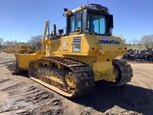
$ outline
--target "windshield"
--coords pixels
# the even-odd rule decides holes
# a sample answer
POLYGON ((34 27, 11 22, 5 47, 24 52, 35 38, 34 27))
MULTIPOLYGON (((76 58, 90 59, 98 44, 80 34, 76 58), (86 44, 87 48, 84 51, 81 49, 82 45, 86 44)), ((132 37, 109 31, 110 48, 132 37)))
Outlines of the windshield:
POLYGON ((98 14, 95 13, 89 12, 88 12, 88 28, 89 28, 91 33, 98 34, 106 34, 106 19, 104 15, 96 13, 98 14))

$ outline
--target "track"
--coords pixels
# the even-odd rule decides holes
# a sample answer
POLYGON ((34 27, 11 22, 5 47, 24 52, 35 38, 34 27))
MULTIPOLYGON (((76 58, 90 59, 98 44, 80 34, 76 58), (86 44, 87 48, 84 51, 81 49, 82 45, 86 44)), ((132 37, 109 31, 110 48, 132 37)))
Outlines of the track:
POLYGON ((126 84, 131 81, 131 80, 133 76, 133 71, 131 67, 126 61, 114 59, 113 61, 113 65, 117 68, 119 72, 118 73, 118 77, 117 81, 113 83, 111 82, 105 82, 106 84, 114 86, 121 86, 126 84))
POLYGON ((48 58, 43 58, 31 61, 29 65, 29 76, 34 80, 47 87, 64 96, 69 97, 75 97, 87 94, 91 92, 92 92, 93 89, 95 84, 94 78, 94 74, 92 68, 90 68, 87 64, 74 60, 66 58, 54 57, 46 57, 48 58), (59 70, 58 68, 59 65, 59 70), (37 64, 37 68, 36 66, 37 64))

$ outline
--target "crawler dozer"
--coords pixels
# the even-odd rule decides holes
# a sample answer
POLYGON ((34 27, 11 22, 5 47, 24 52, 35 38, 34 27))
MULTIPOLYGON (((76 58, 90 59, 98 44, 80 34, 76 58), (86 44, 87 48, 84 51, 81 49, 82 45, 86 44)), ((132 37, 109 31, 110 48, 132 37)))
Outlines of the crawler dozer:
POLYGON ((22 43, 20 44, 15 47, 15 53, 19 53, 23 54, 24 53, 28 53, 30 50, 30 45, 25 43, 22 43))
POLYGON ((6 47, 3 51, 3 52, 8 53, 14 53, 15 49, 15 47, 6 47))
POLYGON ((97 4, 91 4, 87 6, 85 5, 72 10, 64 8, 64 15, 66 18, 66 28, 64 33, 64 29, 60 29, 56 33, 56 26, 57 25, 53 24, 53 30, 54 31, 50 32, 49 27, 49 20, 46 21, 42 43, 41 50, 30 54, 15 54, 16 58, 16 68, 13 74, 20 74, 24 70, 28 70, 29 76, 30 78, 39 83, 66 97, 75 97, 87 94, 93 91, 94 86, 96 81, 104 81, 112 85, 116 86, 120 86, 126 84, 131 81, 131 79, 133 76, 133 72, 131 66, 125 61, 116 59, 117 56, 121 56, 125 54, 127 50, 126 46, 120 37, 116 37, 112 35, 113 23, 113 15, 109 13, 109 11, 107 7, 97 4))

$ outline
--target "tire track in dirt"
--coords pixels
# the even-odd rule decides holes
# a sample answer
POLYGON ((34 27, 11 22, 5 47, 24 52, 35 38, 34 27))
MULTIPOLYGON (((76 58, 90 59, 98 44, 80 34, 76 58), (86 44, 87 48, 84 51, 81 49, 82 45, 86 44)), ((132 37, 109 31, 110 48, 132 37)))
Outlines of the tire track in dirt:
POLYGON ((11 79, 2 79, 1 81, 0 79, 0 84, 4 83, 9 81, 11 79))
MULTIPOLYGON (((8 78, 2 79, 0 81, 0 85, 3 87, 0 87, 0 95, 3 94, 5 98, 5 101, 3 97, 2 101, 0 98, 0 114, 20 114, 18 115, 35 114, 44 115, 51 114, 55 115, 56 113, 57 115, 63 113, 62 105, 62 101, 54 96, 55 95, 39 87, 34 86, 34 85, 27 82, 26 81, 24 82, 18 79, 21 76, 18 76, 18 78, 8 78), (5 96, 6 95, 8 96, 5 96)), ((24 79, 23 77, 22 79, 24 79)))
POLYGON ((27 83, 18 83, 13 85, 12 85, 1 90, 3 92, 8 92, 8 91, 20 88, 23 88, 21 87, 27 83))
POLYGON ((9 66, 12 64, 15 64, 15 61, 10 61, 6 62, 0 63, 0 67, 9 66))

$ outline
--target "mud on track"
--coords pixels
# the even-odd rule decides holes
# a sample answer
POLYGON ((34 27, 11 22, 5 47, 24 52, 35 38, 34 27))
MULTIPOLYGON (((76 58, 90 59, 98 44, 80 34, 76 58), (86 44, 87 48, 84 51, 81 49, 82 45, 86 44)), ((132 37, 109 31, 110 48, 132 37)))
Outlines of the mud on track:
POLYGON ((18 75, 11 75, 11 71, 14 67, 13 61, 15 60, 12 54, 6 55, 8 54, 0 54, 0 65, 4 64, 0 68, 0 115, 17 115, 15 114, 24 115, 64 115, 121 115, 129 115, 130 113, 134 115, 153 115, 153 85, 153 64, 138 63, 130 62, 134 71, 134 76, 131 82, 124 86, 120 87, 113 87, 105 85, 99 82, 97 82, 93 92, 87 95, 73 99, 68 99, 50 90, 35 82, 28 78, 27 72, 25 72, 21 75, 17 76, 18 75))

